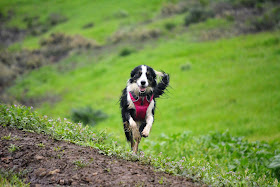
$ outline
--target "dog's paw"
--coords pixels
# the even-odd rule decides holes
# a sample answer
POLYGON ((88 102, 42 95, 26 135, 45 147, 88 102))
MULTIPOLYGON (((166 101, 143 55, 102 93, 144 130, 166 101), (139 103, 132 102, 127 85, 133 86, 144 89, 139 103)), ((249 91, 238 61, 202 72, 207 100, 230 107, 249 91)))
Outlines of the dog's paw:
POLYGON ((149 131, 146 129, 144 129, 141 134, 142 136, 146 138, 147 137, 149 136, 149 131))

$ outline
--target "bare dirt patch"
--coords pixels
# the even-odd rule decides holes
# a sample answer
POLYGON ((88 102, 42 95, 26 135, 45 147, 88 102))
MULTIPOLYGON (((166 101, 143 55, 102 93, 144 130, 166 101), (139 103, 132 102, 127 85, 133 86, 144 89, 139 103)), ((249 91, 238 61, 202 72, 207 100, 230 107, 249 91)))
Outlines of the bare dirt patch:
POLYGON ((16 129, 0 126, 0 170, 7 170, 12 169, 16 172, 24 171, 27 172, 26 177, 26 182, 36 186, 70 185, 77 186, 85 185, 88 186, 196 186, 192 181, 183 177, 175 176, 160 172, 155 172, 153 167, 135 162, 127 161, 113 157, 105 156, 101 154, 96 150, 89 147, 80 146, 64 141, 55 140, 50 137, 45 135, 21 131, 16 129), (16 147, 16 149, 11 149, 11 147, 16 147))

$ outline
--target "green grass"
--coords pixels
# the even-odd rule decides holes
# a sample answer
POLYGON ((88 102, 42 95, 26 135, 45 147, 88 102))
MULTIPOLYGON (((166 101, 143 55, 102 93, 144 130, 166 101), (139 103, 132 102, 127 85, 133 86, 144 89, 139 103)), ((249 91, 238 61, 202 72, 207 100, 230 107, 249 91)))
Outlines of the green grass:
MULTIPOLYGON (((215 186, 268 186, 270 185, 277 186, 278 182, 279 161, 280 147, 279 143, 253 142, 248 142, 243 138, 230 135, 230 133, 211 133, 201 136, 194 136, 189 132, 180 133, 170 136, 162 134, 156 141, 145 141, 144 152, 140 150, 140 154, 136 155, 129 151, 128 145, 125 147, 121 144, 113 137, 103 131, 102 132, 88 126, 84 126, 70 122, 66 119, 55 119, 45 116, 41 116, 30 108, 22 106, 12 106, 10 107, 0 104, 0 125, 14 127, 34 132, 48 134, 59 140, 67 140, 74 143, 93 147, 100 150, 99 152, 109 156, 113 155, 126 160, 137 161, 143 164, 150 164, 160 171, 164 171, 173 174, 183 175, 196 181, 201 182, 215 186)), ((73 162, 77 167, 85 167, 87 163, 78 160, 73 162)), ((56 148, 57 152, 64 151, 59 148, 56 148)))
POLYGON ((278 92, 280 84, 279 64, 280 56, 278 47, 280 40, 279 32, 243 36, 211 42, 190 42, 190 38, 184 35, 167 41, 163 39, 158 41, 156 46, 147 46, 142 50, 125 57, 119 57, 116 53, 97 59, 89 54, 79 56, 75 55, 64 61, 65 64, 73 60, 84 63, 84 65, 68 72, 60 72, 53 66, 44 67, 27 75, 23 79, 19 79, 16 85, 10 90, 13 95, 20 95, 24 90, 28 90, 26 97, 36 97, 52 93, 61 97, 61 101, 54 104, 45 103, 38 109, 42 113, 53 116, 69 116, 71 109, 89 105, 96 109, 101 110, 109 115, 108 120, 100 123, 96 128, 101 129, 105 128, 110 132, 116 132, 116 136, 122 136, 122 128, 118 100, 128 78, 131 69, 140 64, 147 64, 158 70, 164 70, 171 75, 169 93, 157 102, 156 120, 152 129, 151 138, 163 133, 170 134, 186 130, 198 135, 205 134, 210 131, 222 131, 229 130, 233 135, 244 136, 250 140, 265 140, 269 141, 280 140, 279 134, 280 130, 279 126, 280 96, 278 92), (186 71, 181 70, 181 66, 187 63, 190 65, 190 70, 186 71))
MULTIPOLYGON (((58 25, 45 34, 44 37, 52 32, 64 32, 72 35, 78 33, 88 38, 96 39, 99 43, 104 43, 108 37, 121 27, 127 25, 137 23, 141 21, 150 19, 159 13, 159 9, 163 1, 151 1, 147 0, 139 1, 123 1, 119 0, 115 1, 108 1, 104 0, 98 1, 83 0, 82 2, 70 1, 65 1, 61 0, 57 1, 30 1, 26 0, 22 1, 13 1, 12 2, 2 1, 0 3, 1 10, 6 14, 10 9, 17 13, 14 18, 9 23, 10 26, 17 26, 25 29, 28 26, 21 20, 26 16, 39 16, 41 21, 44 22, 51 13, 59 13, 67 17, 70 21, 58 25), (82 29, 82 27, 91 22, 93 22, 95 26, 89 29, 82 29), (120 12, 124 12, 128 15, 122 18, 118 16, 120 12)), ((23 43, 23 47, 32 48, 38 47, 38 41, 41 37, 27 37, 23 43)))
POLYGON ((19 173, 16 173, 12 170, 5 170, 1 168, 0 171, 0 186, 11 187, 17 186, 18 187, 27 187, 30 185, 25 183, 24 182, 22 179, 26 173, 26 171, 23 171, 19 173))

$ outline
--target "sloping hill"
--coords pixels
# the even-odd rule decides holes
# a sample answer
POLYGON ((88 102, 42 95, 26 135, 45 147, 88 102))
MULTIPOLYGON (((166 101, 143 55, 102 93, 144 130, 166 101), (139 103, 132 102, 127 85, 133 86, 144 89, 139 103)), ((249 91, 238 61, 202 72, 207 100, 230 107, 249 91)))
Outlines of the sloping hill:
POLYGON ((21 177, 21 179, 32 186, 37 185, 44 186, 65 185, 82 186, 80 185, 93 186, 147 186, 199 186, 186 178, 173 176, 162 172, 155 172, 153 167, 135 162, 127 161, 114 157, 109 157, 101 154, 95 149, 89 147, 79 146, 72 143, 57 140, 45 135, 21 131, 13 128, 0 126, 0 144, 1 152, 0 150, 1 161, 0 159, 1 170, 9 170, 13 167, 13 172, 24 173, 21 177))

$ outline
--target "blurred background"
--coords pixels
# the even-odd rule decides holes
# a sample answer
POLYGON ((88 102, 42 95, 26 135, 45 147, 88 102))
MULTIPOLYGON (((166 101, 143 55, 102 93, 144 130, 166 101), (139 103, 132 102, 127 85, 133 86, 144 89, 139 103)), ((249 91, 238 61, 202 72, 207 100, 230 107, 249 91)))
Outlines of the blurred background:
POLYGON ((280 140, 280 27, 280 5, 278 0, 202 0, 198 1, 192 0, 140 0, 121 1, 100 0, 64 1, 23 0, 5 1, 1 0, 0 5, 0 82, 1 102, 8 104, 21 104, 32 107, 41 114, 55 118, 60 117, 87 124, 99 130, 106 130, 121 141, 125 140, 123 133, 119 104, 119 98, 133 68, 141 64, 146 64, 157 70, 163 70, 171 75, 171 82, 167 94, 158 100, 154 125, 149 138, 152 142, 161 133, 169 135, 187 131, 197 135, 203 135, 212 132, 229 132, 233 135, 244 136, 248 141, 263 140, 270 142, 280 140))

